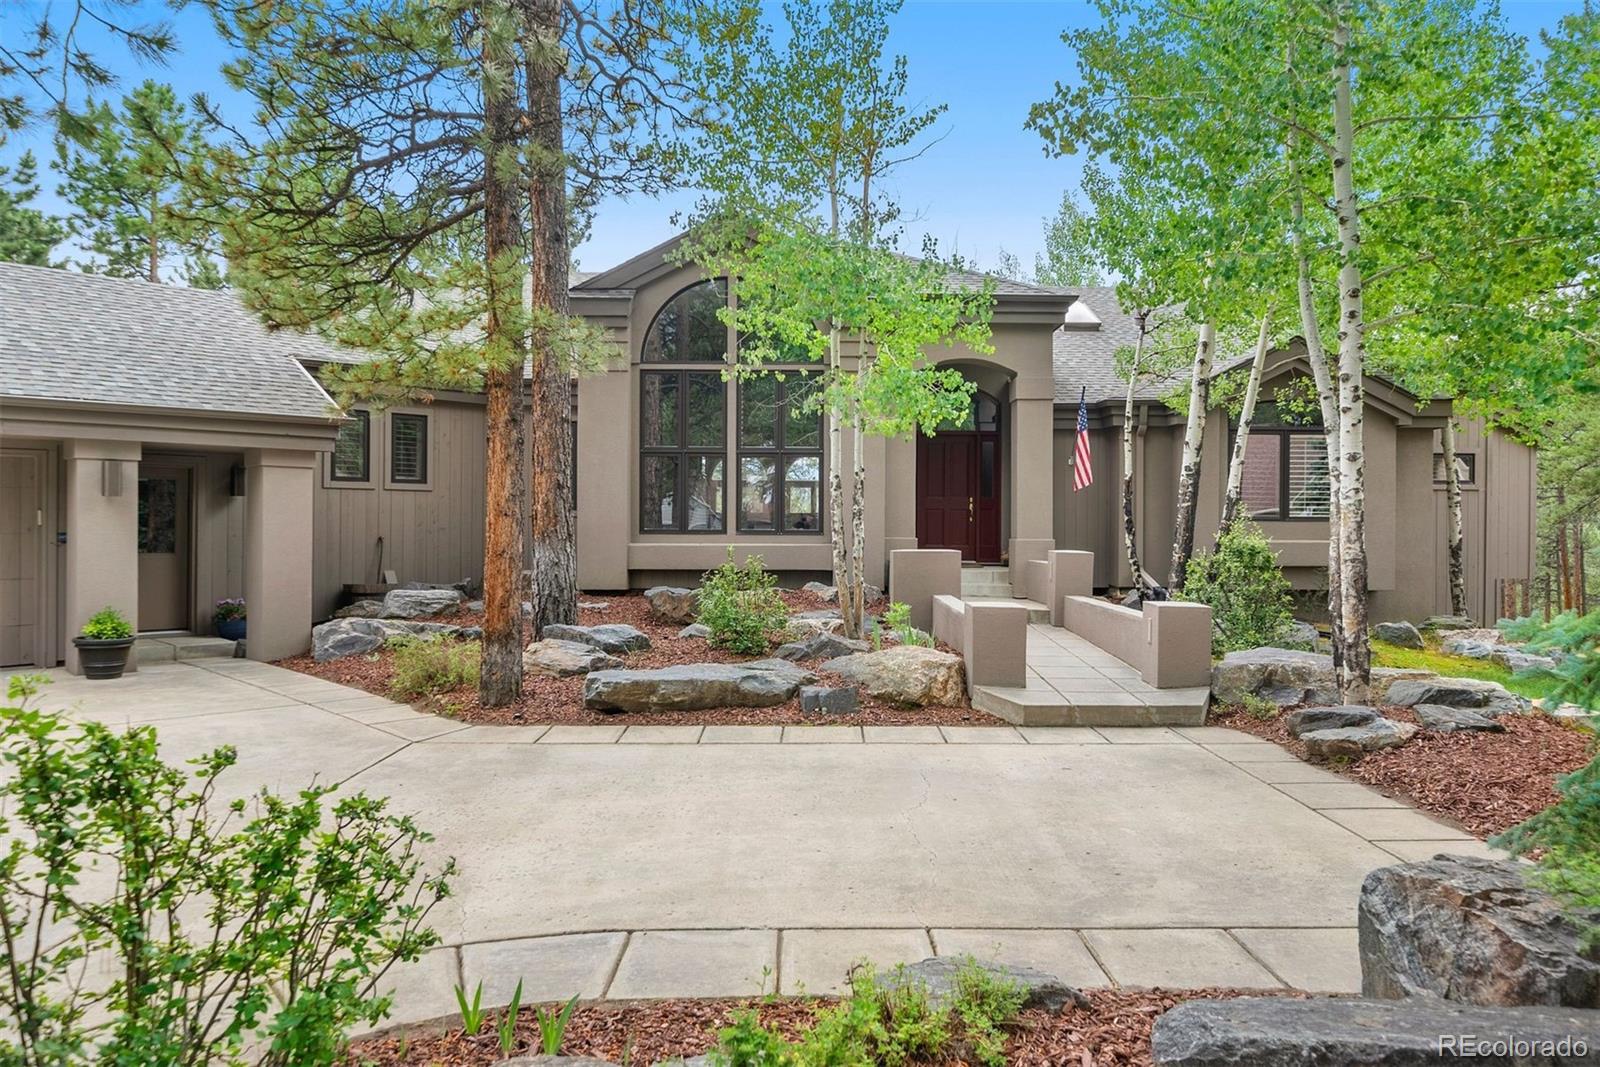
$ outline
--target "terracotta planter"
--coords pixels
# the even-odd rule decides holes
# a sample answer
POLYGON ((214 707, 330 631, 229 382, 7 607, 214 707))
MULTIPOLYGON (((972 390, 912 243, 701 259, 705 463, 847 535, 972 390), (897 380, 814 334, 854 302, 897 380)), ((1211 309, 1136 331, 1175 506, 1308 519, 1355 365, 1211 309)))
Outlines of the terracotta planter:
POLYGON ((78 650, 81 669, 85 678, 99 680, 120 678, 123 674, 135 639, 131 637, 116 639, 95 639, 79 636, 72 640, 78 650))

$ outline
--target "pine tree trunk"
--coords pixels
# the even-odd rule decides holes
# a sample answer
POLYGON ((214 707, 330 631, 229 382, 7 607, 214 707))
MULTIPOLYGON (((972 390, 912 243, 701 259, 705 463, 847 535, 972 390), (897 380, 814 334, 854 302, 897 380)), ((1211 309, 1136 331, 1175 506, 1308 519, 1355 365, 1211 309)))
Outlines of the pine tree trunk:
POLYGON ((1587 614, 1587 590, 1585 548, 1585 518, 1580 515, 1575 516, 1575 561, 1576 609, 1580 615, 1587 614))
MULTIPOLYGON (((508 179, 511 168, 499 164, 514 147, 519 110, 513 86, 507 84, 503 73, 515 63, 495 34, 486 34, 485 68, 499 71, 501 76, 484 78, 486 157, 484 171, 485 248, 489 303, 485 322, 486 342, 500 354, 485 375, 486 476, 484 586, 485 617, 483 625, 480 701, 488 708, 515 702, 521 691, 522 628, 520 611, 526 469, 522 386, 525 340, 514 326, 520 316, 522 296, 517 267, 522 247, 519 211, 520 190, 508 179)), ((485 18, 495 18, 495 0, 487 0, 485 18)))
POLYGON ((1217 534, 1219 539, 1233 524, 1241 498, 1243 467, 1248 437, 1257 403, 1261 378, 1268 347, 1271 313, 1270 309, 1261 316, 1257 343, 1240 412, 1239 425, 1230 461, 1228 479, 1217 534))
POLYGON ((1148 323, 1147 312, 1141 311, 1137 317, 1138 335, 1129 371, 1125 402, 1123 427, 1121 504, 1123 523, 1123 540, 1133 588, 1143 597, 1145 586, 1137 545, 1137 531, 1135 511, 1135 450, 1134 421, 1136 384, 1139 378, 1148 323))
POLYGON ((1557 486, 1556 491, 1557 512, 1561 515, 1558 524, 1557 552, 1558 572, 1558 587, 1560 608, 1563 612, 1571 610, 1573 606, 1571 562, 1571 552, 1569 538, 1569 523, 1565 512, 1565 496, 1564 487, 1557 486))
POLYGON ((1370 649, 1367 630, 1368 565, 1364 532, 1364 332, 1363 277, 1359 259, 1361 237, 1359 212, 1353 171, 1354 133, 1352 91, 1350 1, 1342 0, 1335 6, 1334 45, 1334 143, 1332 177, 1339 245, 1339 353, 1340 503, 1339 514, 1341 622, 1344 660, 1340 681, 1343 700, 1351 704, 1366 704, 1370 682, 1370 649))
POLYGON ((532 447, 531 526, 533 567, 532 618, 536 635, 545 625, 577 623, 577 595, 571 423, 572 392, 571 363, 552 343, 568 310, 567 277, 570 257, 561 89, 565 53, 560 49, 562 9, 560 0, 528 0, 531 32, 537 37, 537 45, 528 49, 527 77, 532 139, 530 214, 533 332, 531 402, 532 447))
POLYGON ((1448 519, 1448 541, 1447 550, 1451 613, 1463 617, 1467 612, 1463 559, 1463 526, 1461 489, 1456 463, 1455 425, 1453 417, 1448 419, 1442 433, 1448 519))
POLYGON ((1215 338, 1215 327, 1209 319, 1200 325, 1192 371, 1189 404, 1179 477, 1177 509, 1170 579, 1172 590, 1182 590, 1189 559, 1193 551, 1199 481, 1209 394, 1211 363, 1215 338))

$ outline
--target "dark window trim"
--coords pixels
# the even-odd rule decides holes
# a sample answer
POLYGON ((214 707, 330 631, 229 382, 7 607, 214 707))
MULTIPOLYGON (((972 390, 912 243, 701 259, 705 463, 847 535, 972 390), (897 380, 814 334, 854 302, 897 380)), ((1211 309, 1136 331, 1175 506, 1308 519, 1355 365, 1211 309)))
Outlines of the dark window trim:
POLYGON ((701 363, 674 367, 655 365, 641 368, 639 375, 639 395, 638 438, 639 444, 638 493, 636 517, 640 534, 723 534, 727 532, 728 503, 731 497, 726 443, 728 422, 727 382, 721 382, 723 442, 718 446, 688 446, 688 374, 721 374, 708 368, 713 364, 701 363), (723 465, 723 505, 718 527, 688 528, 687 460, 691 457, 710 457, 721 460, 723 465), (645 385, 647 376, 676 377, 678 387, 677 406, 678 445, 645 445, 645 385), (646 484, 644 459, 650 456, 669 456, 679 459, 674 492, 678 506, 674 527, 648 526, 644 524, 646 484))
MULTIPOLYGON (((1458 478, 1458 484, 1463 488, 1475 487, 1477 483, 1476 478, 1476 451, 1468 451, 1456 450, 1456 459, 1465 461, 1467 472, 1465 477, 1458 478)), ((1444 472, 1443 464, 1444 453, 1440 451, 1433 452, 1434 470, 1437 472, 1433 478, 1433 484, 1440 487, 1448 485, 1447 478, 1443 476, 1444 472)))
MULTIPOLYGON (((1257 513, 1249 513, 1246 517, 1259 522, 1328 523, 1332 514, 1320 516, 1294 516, 1289 514, 1290 492, 1290 438, 1300 436, 1326 440, 1326 436, 1321 427, 1294 427, 1272 426, 1258 428, 1251 426, 1249 437, 1254 438, 1271 436, 1278 438, 1279 450, 1278 496, 1279 502, 1276 515, 1269 516, 1257 513)), ((1331 457, 1328 462, 1331 485, 1331 457)), ((1233 438, 1237 439, 1236 429, 1233 438)))
POLYGON ((389 464, 388 479, 392 484, 416 487, 429 485, 430 465, 429 443, 430 421, 428 414, 416 412, 391 412, 388 419, 389 464), (402 477, 398 474, 395 462, 395 430, 402 420, 419 420, 421 427, 418 449, 419 471, 417 477, 402 477))
MULTIPOLYGON (((662 317, 678 298, 703 285, 722 286, 723 307, 729 306, 730 288, 726 278, 717 277, 699 280, 683 287, 668 297, 656 311, 642 336, 640 344, 639 361, 641 365, 664 367, 674 365, 706 366, 726 363, 729 355, 725 339, 722 353, 714 359, 697 360, 665 357, 653 359, 646 355, 645 349, 662 317)), ((727 337, 727 327, 718 319, 717 323, 727 337)))
POLYGON ((331 453, 329 463, 329 481, 339 483, 366 483, 371 481, 371 420, 369 411, 357 409, 345 413, 350 422, 341 424, 340 431, 357 422, 362 428, 361 472, 359 476, 341 475, 338 470, 336 453, 331 453))
POLYGON ((736 531, 741 534, 816 537, 824 533, 828 517, 825 499, 825 487, 828 483, 828 461, 825 447, 826 429, 822 412, 818 412, 818 444, 814 447, 792 447, 787 444, 789 386, 792 381, 809 377, 802 372, 786 372, 782 380, 772 376, 778 388, 774 409, 776 446, 746 446, 741 442, 742 417, 745 401, 742 381, 738 393, 735 424, 734 505, 736 531), (745 456, 777 459, 773 525, 773 529, 747 528, 742 523, 743 480, 739 475, 745 456), (818 457, 818 522, 815 530, 786 529, 786 472, 790 459, 818 457))

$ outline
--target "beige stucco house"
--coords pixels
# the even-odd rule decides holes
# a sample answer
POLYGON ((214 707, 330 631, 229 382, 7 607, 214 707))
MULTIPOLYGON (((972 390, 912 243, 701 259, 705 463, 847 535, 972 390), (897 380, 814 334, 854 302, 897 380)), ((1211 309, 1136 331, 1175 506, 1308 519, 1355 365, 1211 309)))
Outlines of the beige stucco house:
MULTIPOLYGON (((70 638, 90 613, 110 603, 148 632, 209 633, 214 600, 241 595, 249 601, 249 655, 268 660, 304 650, 312 623, 327 617, 354 586, 404 581, 451 582, 481 574, 484 446, 481 398, 444 392, 412 405, 337 414, 314 376, 321 364, 352 358, 312 336, 265 330, 232 295, 0 263, 0 665, 74 663, 70 638)), ((577 382, 575 412, 579 584, 595 592, 690 580, 735 550, 759 555, 790 584, 826 576, 831 563, 824 492, 832 461, 819 417, 802 410, 806 366, 784 376, 724 382, 722 368, 738 341, 715 315, 729 287, 670 259, 671 242, 572 285, 572 309, 609 331, 618 353, 608 370, 577 382)), ((1109 289, 1068 290, 998 282, 990 354, 940 347, 928 357, 959 368, 978 388, 968 420, 928 438, 867 440, 868 575, 882 582, 892 549, 941 546, 1025 595, 1027 564, 1053 548, 1093 550, 1096 587, 1126 586, 1117 503, 1124 387, 1111 362, 1134 328, 1109 289), (1095 481, 1073 491, 1073 444, 1079 394, 1087 392, 1095 481)), ((1419 617, 1446 609, 1443 494, 1434 467, 1448 400, 1419 401, 1375 379, 1369 384, 1369 524, 1374 618, 1419 617)), ((1533 452, 1507 438, 1470 427, 1458 437, 1467 478, 1467 564, 1473 613, 1493 614, 1500 582, 1533 572, 1533 452)), ((1313 429, 1265 426, 1251 436, 1246 499, 1311 607, 1322 575, 1326 530, 1319 434, 1313 429)), ((1170 549, 1181 422, 1150 385, 1137 396, 1135 472, 1146 568, 1157 574, 1170 549)), ((1231 429, 1218 412, 1208 434, 1199 523, 1203 541, 1215 526, 1231 429)), ((1266 391, 1305 369, 1293 350, 1273 354, 1266 391)))

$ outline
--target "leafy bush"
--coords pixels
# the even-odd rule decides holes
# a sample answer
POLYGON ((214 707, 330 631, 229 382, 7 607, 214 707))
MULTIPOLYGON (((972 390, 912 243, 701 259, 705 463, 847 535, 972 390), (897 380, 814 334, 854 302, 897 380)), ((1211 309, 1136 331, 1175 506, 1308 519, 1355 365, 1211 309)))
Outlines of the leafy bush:
POLYGON ((1600 609, 1581 616, 1574 612, 1563 613, 1546 624, 1533 617, 1500 621, 1499 628, 1510 640, 1523 643, 1529 651, 1552 655, 1558 660, 1556 668, 1535 668, 1520 672, 1516 676, 1543 680, 1548 683, 1546 694, 1553 701, 1571 703, 1592 711, 1600 711, 1600 609))
POLYGON ((95 640, 116 640, 129 638, 134 635, 133 627, 127 618, 118 610, 109 606, 90 616, 80 632, 83 637, 95 640))
POLYGON ((893 633, 901 644, 925 647, 934 647, 934 640, 931 635, 913 626, 910 621, 910 608, 908 604, 894 601, 884 615, 884 626, 893 633))
POLYGON ((787 622, 787 609, 778 591, 775 576, 766 571, 761 556, 751 554, 742 567, 734 562, 734 549, 729 546, 727 563, 705 574, 699 593, 699 621, 711 630, 710 644, 745 654, 758 655, 768 650, 772 633, 782 628, 787 622))
POLYGON ((0 1063, 39 1067, 92 1062, 173 1067, 216 1063, 280 1065, 341 1062, 350 1029, 375 1025, 388 1013, 390 999, 375 990, 394 962, 414 960, 439 940, 424 924, 432 906, 446 895, 454 864, 426 875, 417 849, 431 838, 406 817, 390 815, 385 801, 358 794, 323 804, 335 787, 312 786, 289 798, 263 791, 251 801, 219 802, 217 778, 237 761, 233 748, 220 748, 180 769, 161 761, 154 728, 111 729, 93 722, 78 727, 28 706, 41 678, 13 677, 0 721, 0 1010, 0 1063), (88 963, 102 980, 82 982, 88 963))
POLYGON ((1212 608, 1214 654, 1271 644, 1285 637, 1293 622, 1289 584, 1265 535, 1250 521, 1240 518, 1220 536, 1215 551, 1197 552, 1191 561, 1179 599, 1206 604, 1212 608))
POLYGON ((242 598, 223 598, 215 601, 214 620, 220 622, 247 618, 246 601, 242 598))
MULTIPOLYGON (((1519 856, 1543 849, 1534 878, 1575 909, 1600 909, 1600 757, 1581 768, 1556 780, 1556 787, 1562 798, 1523 823, 1491 839, 1490 845, 1504 848, 1519 856)), ((1591 926, 1587 932, 1590 945, 1600 945, 1600 926, 1591 926)))
POLYGON ((406 699, 468 687, 475 688, 479 683, 481 664, 481 643, 476 641, 461 641, 441 635, 390 638, 385 644, 395 652, 391 690, 398 696, 406 699))
POLYGON ((721 1031, 709 1057, 715 1067, 834 1067, 838 1065, 871 1064, 898 1067, 911 1063, 968 1062, 990 1067, 1004 1067, 1005 1026, 1019 1013, 1025 994, 1016 984, 989 973, 968 958, 957 973, 954 993, 943 1003, 934 1002, 925 985, 908 979, 902 965, 884 982, 870 965, 860 964, 851 972, 851 992, 836 1005, 819 1012, 810 1028, 793 1041, 762 1025, 755 1011, 736 1014, 733 1025, 721 1031))

